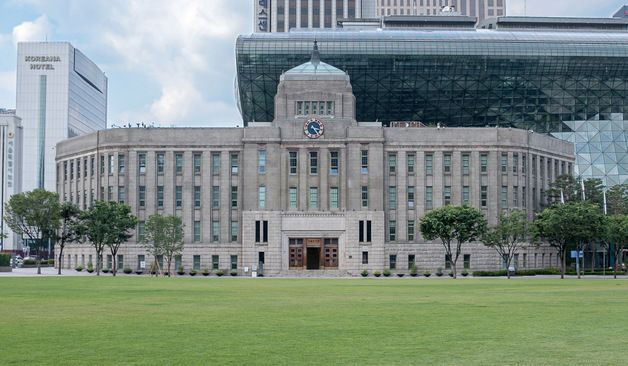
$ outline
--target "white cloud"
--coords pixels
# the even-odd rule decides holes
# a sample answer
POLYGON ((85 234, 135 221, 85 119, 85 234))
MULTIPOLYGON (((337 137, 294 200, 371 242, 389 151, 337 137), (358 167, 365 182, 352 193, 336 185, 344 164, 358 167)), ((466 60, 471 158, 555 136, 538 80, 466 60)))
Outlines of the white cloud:
POLYGON ((13 28, 12 36, 15 46, 18 42, 29 41, 42 41, 48 38, 52 33, 52 27, 46 15, 42 15, 33 21, 25 21, 13 28))
POLYGON ((15 100, 16 76, 15 69, 10 71, 0 71, 0 101, 7 101, 0 104, 0 108, 14 108, 15 100))

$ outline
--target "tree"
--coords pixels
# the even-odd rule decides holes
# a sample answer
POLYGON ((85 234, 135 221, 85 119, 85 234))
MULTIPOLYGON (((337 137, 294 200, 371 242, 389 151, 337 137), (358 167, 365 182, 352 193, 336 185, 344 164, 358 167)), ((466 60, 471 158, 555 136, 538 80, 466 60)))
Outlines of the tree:
POLYGON ((97 260, 97 275, 100 275, 100 271, 102 267, 102 254, 106 246, 110 249, 113 261, 112 273, 115 277, 116 271, 116 256, 121 244, 128 240, 131 236, 129 230, 135 227, 137 223, 137 218, 131 214, 131 210, 129 206, 118 202, 111 202, 97 201, 89 210, 85 211, 81 214, 81 234, 87 238, 95 248, 97 260))
POLYGON ((616 185, 610 188, 607 192, 607 211, 609 215, 617 215, 619 214, 628 215, 628 183, 626 184, 622 184, 616 185))
POLYGON ((58 267, 58 274, 61 275, 63 253, 66 243, 77 241, 79 238, 78 231, 79 233, 79 219, 80 209, 74 204, 70 202, 65 202, 60 205, 60 215, 61 223, 59 231, 56 237, 59 249, 57 265, 58 267))
POLYGON ((614 257, 615 257, 614 266, 614 278, 616 278, 616 274, 623 251, 625 246, 628 241, 628 215, 611 215, 606 218, 606 225, 604 235, 604 241, 608 247, 613 247, 614 257))
POLYGON ((167 272, 169 277, 171 272, 171 265, 173 257, 180 254, 184 248, 184 243, 183 239, 184 235, 184 226, 181 217, 173 216, 151 215, 145 225, 145 237, 143 241, 144 246, 151 255, 155 258, 159 255, 163 255, 166 260, 167 272))
POLYGON ((486 229, 487 224, 485 219, 481 212, 474 208, 466 206, 449 206, 449 205, 434 210, 425 215, 420 222, 420 229, 423 237, 427 240, 433 240, 440 239, 446 253, 446 256, 450 259, 452 266, 453 277, 456 278, 456 264, 461 252, 462 245, 467 242, 473 241, 482 236, 486 229))
POLYGON ((47 241, 53 239, 60 224, 60 207, 58 194, 41 189, 36 189, 32 191, 16 194, 11 197, 5 206, 5 220, 10 229, 15 233, 29 239, 30 243, 36 245, 37 261, 37 273, 41 275, 41 259, 40 250, 47 241))
MULTIPOLYGON (((526 243, 527 237, 527 219, 525 214, 521 211, 517 210, 513 210, 508 214, 501 213, 499 216, 499 221, 497 225, 488 229, 482 236, 481 240, 485 246, 495 249, 499 255, 503 258, 506 264, 506 268, 510 268, 512 260, 516 252, 526 243)), ((507 273, 509 279, 511 275, 509 269, 507 273)))
MULTIPOLYGON (((558 176, 554 182, 550 183, 550 187, 546 192, 547 199, 550 204, 561 203, 561 191, 564 202, 582 201, 582 183, 579 178, 566 174, 562 175, 558 176)), ((583 181, 585 190, 585 199, 587 202, 597 204, 602 210, 603 206, 603 181, 597 178, 590 178, 583 181)))
POLYGON ((567 203, 553 205, 545 209, 537 215, 534 221, 534 234, 537 239, 546 240, 551 247, 555 248, 561 261, 561 278, 563 278, 566 270, 566 258, 568 250, 574 248, 580 248, 583 243, 596 238, 600 237, 604 227, 604 217, 597 205, 585 202, 567 202, 567 203))

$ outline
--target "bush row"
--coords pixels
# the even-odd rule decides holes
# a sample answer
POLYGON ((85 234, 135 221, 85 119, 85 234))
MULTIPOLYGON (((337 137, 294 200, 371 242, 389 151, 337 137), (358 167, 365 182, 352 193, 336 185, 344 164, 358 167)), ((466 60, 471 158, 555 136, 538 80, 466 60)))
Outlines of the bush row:
MULTIPOLYGON (((23 262, 24 265, 36 265, 37 263, 38 262, 34 259, 25 259, 23 262)), ((47 260, 43 259, 40 264, 43 265, 54 265, 54 259, 49 259, 47 260)))
POLYGON ((10 260, 11 258, 10 254, 2 253, 0 253, 0 267, 6 267, 10 266, 10 260))
MULTIPOLYGON (((560 269, 554 268, 546 268, 542 269, 537 269, 517 270, 514 275, 517 276, 524 276, 547 275, 560 275, 560 269)), ((494 277, 507 276, 507 272, 504 268, 504 270, 490 271, 477 271, 473 272, 473 277, 494 277)), ((581 272, 582 275, 602 275, 605 273, 601 270, 597 270, 592 272, 588 271, 581 272)), ((566 275, 575 275, 577 274, 575 270, 570 269, 566 271, 566 275)), ((608 275, 612 275, 613 273, 611 269, 604 274, 608 275)), ((617 272, 618 275, 623 275, 625 272, 617 272)))

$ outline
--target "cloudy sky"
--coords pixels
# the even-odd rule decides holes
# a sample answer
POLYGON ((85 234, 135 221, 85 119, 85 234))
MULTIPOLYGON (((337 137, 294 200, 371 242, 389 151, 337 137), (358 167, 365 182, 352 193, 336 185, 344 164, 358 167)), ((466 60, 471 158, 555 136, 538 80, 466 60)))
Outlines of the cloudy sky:
MULTIPOLYGON (((155 121, 164 126, 226 126, 242 124, 236 107, 234 92, 235 68, 234 46, 237 35, 252 32, 252 0, 0 0, 0 107, 15 108, 15 80, 16 42, 33 40, 69 41, 99 65, 109 78, 109 124, 131 121, 155 121)), ((628 0, 526 0, 527 15, 568 16, 609 16, 628 0)), ((508 0, 508 15, 522 15, 524 11, 524 0, 508 0)))

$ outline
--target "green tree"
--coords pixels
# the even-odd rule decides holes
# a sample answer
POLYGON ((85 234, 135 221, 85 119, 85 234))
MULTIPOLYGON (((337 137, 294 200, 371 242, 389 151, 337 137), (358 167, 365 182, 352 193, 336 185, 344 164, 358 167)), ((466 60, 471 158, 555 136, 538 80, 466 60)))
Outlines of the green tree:
POLYGON ((621 184, 611 187, 607 192, 607 211, 609 215, 617 215, 619 214, 628 215, 628 184, 621 184))
POLYGON ((102 255, 105 248, 109 248, 112 256, 113 262, 112 272, 115 277, 116 271, 116 256, 121 244, 125 242, 131 237, 130 230, 136 226, 137 222, 137 218, 131 214, 131 210, 129 206, 118 202, 111 202, 97 201, 89 210, 85 211, 80 215, 81 219, 81 226, 80 233, 88 239, 94 247, 96 252, 97 262, 96 272, 98 276, 102 267, 102 255))
POLYGON ((173 257, 180 254, 184 248, 184 243, 183 239, 184 235, 184 226, 180 217, 171 215, 167 216, 157 215, 150 216, 145 225, 145 236, 143 244, 149 253, 155 258, 159 255, 163 255, 166 260, 168 277, 171 273, 171 265, 173 257))
POLYGON ((581 182, 575 177, 568 174, 564 174, 557 177, 554 181, 550 183, 549 188, 546 192, 546 196, 549 203, 561 203, 561 191, 562 193, 562 199, 566 202, 576 201, 581 200, 581 182))
POLYGON ((611 215, 606 218, 606 224, 603 238, 608 248, 613 248, 613 250, 615 259, 613 269, 614 267, 614 276, 616 279, 616 274, 625 246, 628 241, 628 215, 611 215))
POLYGON ((59 250, 57 263, 58 273, 61 276, 63 252, 66 244, 80 240, 79 239, 79 221, 80 209, 74 204, 70 202, 65 202, 60 205, 60 215, 61 223, 56 239, 59 250))
POLYGON ((36 189, 29 192, 25 192, 13 195, 5 205, 5 221, 14 233, 28 238, 31 245, 35 245, 35 250, 37 254, 37 273, 41 275, 41 258, 40 251, 47 242, 55 238, 55 235, 60 225, 60 206, 58 194, 41 189, 36 189))
POLYGON ((483 235, 486 229, 487 224, 485 219, 481 212, 474 208, 466 206, 452 206, 448 205, 431 211, 420 220, 420 229, 423 237, 427 240, 434 240, 439 239, 444 247, 446 254, 451 261, 452 267, 453 277, 457 278, 456 267, 457 261, 461 253, 462 244, 475 240, 483 235))
POLYGON ((568 250, 575 248, 581 248, 582 244, 601 236, 604 228, 604 217, 597 205, 585 202, 567 202, 567 203, 553 205, 545 209, 535 217, 533 228, 536 238, 547 241, 551 247, 555 248, 561 261, 561 278, 563 278, 566 270, 566 259, 568 250))
MULTIPOLYGON (((488 229, 482 236, 481 239, 485 246, 495 249, 499 255, 503 258, 506 264, 506 268, 510 268, 512 260, 516 252, 526 244, 528 238, 527 227, 527 217, 522 211, 514 210, 508 214, 500 213, 499 217, 499 221, 497 225, 488 229)), ((510 270, 507 271, 508 278, 510 278, 510 270)))

